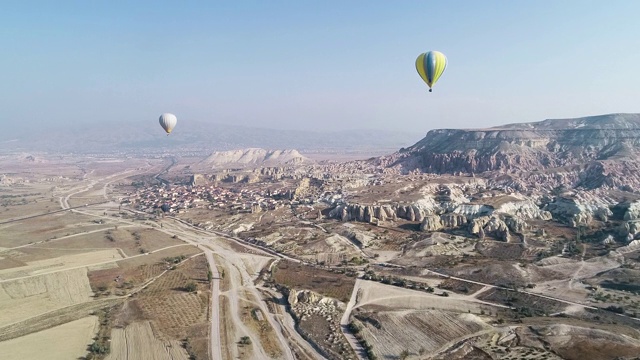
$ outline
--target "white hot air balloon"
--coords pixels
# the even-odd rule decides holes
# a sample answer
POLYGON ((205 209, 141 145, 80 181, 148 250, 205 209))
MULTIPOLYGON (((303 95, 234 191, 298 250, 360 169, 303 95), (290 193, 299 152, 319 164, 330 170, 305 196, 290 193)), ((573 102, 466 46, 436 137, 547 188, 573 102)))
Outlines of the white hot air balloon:
POLYGON ((176 116, 170 113, 163 113, 159 119, 159 123, 166 132, 168 136, 171 133, 177 122, 177 120, 176 116))

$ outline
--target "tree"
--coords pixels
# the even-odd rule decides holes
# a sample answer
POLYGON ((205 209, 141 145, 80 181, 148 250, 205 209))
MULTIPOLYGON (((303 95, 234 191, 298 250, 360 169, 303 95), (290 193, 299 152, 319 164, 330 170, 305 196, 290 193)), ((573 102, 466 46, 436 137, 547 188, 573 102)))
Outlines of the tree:
POLYGON ((96 340, 90 347, 89 349, 91 353, 96 354, 105 354, 109 353, 110 350, 109 347, 99 343, 96 340))
POLYGON ((194 282, 190 282, 185 286, 185 290, 189 292, 193 292, 197 291, 197 284, 194 282))
POLYGON ((402 351, 399 356, 401 360, 407 359, 409 356, 409 351, 405 349, 405 350, 402 351))
POLYGON ((212 280, 212 271, 210 270, 208 270, 207 275, 207 279, 210 284, 212 280))

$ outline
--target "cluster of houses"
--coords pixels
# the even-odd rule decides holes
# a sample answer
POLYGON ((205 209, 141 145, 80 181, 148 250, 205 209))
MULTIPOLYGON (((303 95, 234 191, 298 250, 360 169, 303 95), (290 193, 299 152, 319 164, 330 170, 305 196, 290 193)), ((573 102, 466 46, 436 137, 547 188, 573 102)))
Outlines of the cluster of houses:
POLYGON ((281 206, 291 205, 294 192, 290 189, 285 188, 273 190, 261 188, 252 189, 224 188, 211 185, 152 185, 154 186, 141 188, 122 199, 121 204, 131 206, 140 211, 151 212, 182 213, 194 208, 207 209, 221 209, 252 212, 275 209, 281 206))

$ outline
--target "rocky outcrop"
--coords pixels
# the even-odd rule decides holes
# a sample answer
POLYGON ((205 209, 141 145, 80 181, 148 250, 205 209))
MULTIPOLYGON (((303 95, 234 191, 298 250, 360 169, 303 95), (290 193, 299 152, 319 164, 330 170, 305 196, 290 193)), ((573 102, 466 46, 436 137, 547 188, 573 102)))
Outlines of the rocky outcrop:
POLYGON ((257 148, 246 149, 215 152, 205 159, 201 161, 199 165, 215 168, 246 167, 268 166, 272 167, 275 165, 299 165, 313 162, 302 155, 296 150, 292 149, 286 150, 268 150, 257 148))
POLYGON ((469 227, 469 231, 471 234, 476 235, 480 238, 484 238, 484 236, 491 236, 498 239, 505 241, 510 241, 510 236, 509 227, 503 220, 496 216, 484 216, 472 220, 469 227))
POLYGON ((423 231, 432 232, 441 230, 445 227, 444 226, 441 221, 440 216, 436 215, 427 215, 423 220, 420 225, 420 230, 423 231))
POLYGON ((595 219, 602 221, 606 221, 609 217, 613 215, 607 203, 599 202, 582 203, 578 199, 572 198, 558 197, 552 202, 547 204, 546 208, 552 215, 556 221, 567 224, 573 227, 584 226, 588 225, 595 219))
POLYGON ((426 215, 420 225, 420 231, 432 232, 437 231, 444 229, 452 229, 461 227, 467 224, 467 218, 463 215, 452 213, 446 213, 448 214, 436 215, 426 215))
POLYGON ((208 182, 205 176, 201 174, 193 174, 191 177, 190 181, 190 185, 193 186, 197 186, 206 185, 209 183, 208 182))
POLYGON ((509 215, 516 216, 523 219, 536 219, 543 220, 547 221, 552 219, 552 214, 548 211, 540 209, 537 205, 530 200, 523 200, 517 201, 506 202, 495 208, 494 213, 504 214, 509 215))
POLYGON ((640 163, 637 156, 640 152, 640 114, 612 114, 573 119, 546 120, 541 122, 512 124, 486 129, 440 129, 430 131, 425 138, 414 145, 391 155, 371 161, 377 166, 405 173, 423 172, 441 174, 479 174, 485 172, 499 172, 517 175, 527 183, 542 186, 559 182, 570 183, 572 187, 578 186, 590 189, 604 187, 623 189, 640 189, 640 163), (543 170, 552 169, 564 174, 561 179, 554 173, 543 170))
POLYGON ((636 220, 640 219, 640 201, 636 201, 631 203, 630 203, 624 214, 623 220, 636 220))

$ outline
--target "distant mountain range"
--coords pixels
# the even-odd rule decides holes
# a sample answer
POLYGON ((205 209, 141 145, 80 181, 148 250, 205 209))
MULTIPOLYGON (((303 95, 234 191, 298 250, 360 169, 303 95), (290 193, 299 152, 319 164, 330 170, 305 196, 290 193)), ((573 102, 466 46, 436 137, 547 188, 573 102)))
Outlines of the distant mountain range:
POLYGON ((284 149, 296 148, 302 152, 371 152, 376 154, 391 153, 401 147, 415 142, 417 137, 415 133, 395 131, 363 130, 349 130, 328 132, 266 129, 199 122, 179 122, 171 136, 166 136, 155 120, 147 123, 99 123, 70 125, 55 127, 48 125, 16 128, 0 133, 0 151, 22 151, 27 152, 40 151, 66 153, 119 153, 126 154, 139 152, 162 153, 173 153, 177 155, 208 155, 215 151, 219 151, 246 148, 284 149))

